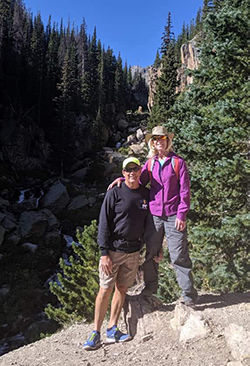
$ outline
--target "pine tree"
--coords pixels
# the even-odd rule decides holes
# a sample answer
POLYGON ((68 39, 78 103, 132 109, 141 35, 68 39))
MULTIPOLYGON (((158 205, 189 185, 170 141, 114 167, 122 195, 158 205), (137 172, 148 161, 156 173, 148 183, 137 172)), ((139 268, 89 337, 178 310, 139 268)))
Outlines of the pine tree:
POLYGON ((234 291, 242 291, 246 288, 248 279, 247 272, 247 264, 248 232, 250 224, 249 211, 247 199, 247 171, 249 164, 247 157, 248 120, 249 108, 247 100, 248 76, 249 70, 247 60, 249 53, 248 35, 249 29, 249 9, 247 1, 224 0, 223 5, 220 9, 208 13, 203 25, 205 37, 201 52, 201 64, 198 70, 194 72, 194 83, 189 90, 181 95, 174 107, 174 118, 170 119, 167 124, 168 129, 177 133, 174 141, 178 153, 186 158, 190 170, 192 193, 192 205, 190 214, 191 224, 189 232, 189 238, 193 248, 194 271, 197 284, 205 290, 234 291))
POLYGON ((154 98, 154 102, 150 119, 150 123, 151 127, 159 124, 170 115, 170 112, 176 98, 177 74, 177 64, 175 54, 175 48, 173 34, 171 31, 172 26, 171 21, 171 15, 169 12, 167 25, 164 32, 162 39, 162 45, 161 49, 162 55, 162 62, 161 75, 159 79, 157 80, 156 93, 154 98))
POLYGON ((160 67, 161 61, 160 56, 158 48, 157 51, 154 63, 153 64, 154 67, 158 69, 160 67))
POLYGON ((41 17, 39 12, 34 19, 34 25, 32 34, 31 39, 31 51, 30 60, 32 69, 31 90, 31 97, 33 97, 33 102, 37 107, 37 119, 39 125, 41 122, 41 116, 43 101, 44 86, 45 72, 44 68, 45 64, 44 60, 45 58, 45 37, 44 28, 41 17))
POLYGON ((115 101, 116 109, 117 111, 126 109, 125 108, 125 98, 124 79, 122 63, 122 60, 120 54, 120 52, 117 59, 115 75, 115 83, 114 87, 115 89, 114 91, 115 93, 114 98, 115 96, 115 101))
POLYGON ((77 231, 77 238, 80 245, 73 244, 73 254, 69 260, 70 264, 66 264, 61 257, 60 266, 62 272, 58 273, 58 282, 54 282, 50 283, 51 292, 55 294, 60 303, 60 307, 55 307, 49 304, 45 311, 48 317, 57 321, 58 323, 63 324, 70 323, 84 319, 89 322, 93 320, 94 314, 94 307, 95 299, 98 289, 98 282, 99 248, 97 244, 97 227, 95 219, 89 227, 85 226, 82 235, 77 231))

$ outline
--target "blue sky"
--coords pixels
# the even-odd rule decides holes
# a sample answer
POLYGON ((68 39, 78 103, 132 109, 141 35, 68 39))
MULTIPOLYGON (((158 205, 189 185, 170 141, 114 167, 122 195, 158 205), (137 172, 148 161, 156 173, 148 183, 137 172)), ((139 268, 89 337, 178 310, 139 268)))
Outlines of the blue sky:
POLYGON ((127 0, 123 1, 119 0, 24 0, 27 9, 30 9, 35 16, 39 10, 45 25, 46 25, 50 13, 53 21, 60 23, 62 17, 64 21, 64 25, 67 25, 68 19, 73 23, 80 25, 84 17, 87 25, 87 33, 92 35, 95 25, 97 29, 97 36, 101 41, 105 48, 109 46, 113 49, 116 57, 120 51, 123 62, 127 59, 128 65, 139 65, 143 67, 150 65, 154 62, 157 49, 161 44, 161 38, 167 19, 168 12, 170 11, 172 16, 173 30, 176 37, 181 31, 183 22, 189 23, 192 18, 195 18, 199 7, 202 7, 203 0, 193 0, 189 1, 185 0, 127 0))

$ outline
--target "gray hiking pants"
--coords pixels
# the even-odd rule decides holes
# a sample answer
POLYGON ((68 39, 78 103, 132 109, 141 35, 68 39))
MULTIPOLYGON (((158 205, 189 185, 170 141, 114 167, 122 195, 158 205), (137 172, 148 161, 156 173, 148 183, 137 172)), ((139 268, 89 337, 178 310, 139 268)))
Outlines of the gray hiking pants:
POLYGON ((142 267, 144 271, 144 279, 146 287, 145 286, 146 293, 156 293, 158 285, 158 265, 152 258, 157 255, 162 246, 164 235, 165 232, 171 260, 172 263, 176 272, 177 280, 179 285, 182 290, 182 295, 185 301, 192 299, 194 301, 197 297, 197 292, 193 285, 193 280, 191 272, 192 264, 188 251, 187 230, 186 228, 183 232, 178 231, 175 226, 176 215, 167 217, 159 217, 149 215, 146 231, 146 257, 142 267))

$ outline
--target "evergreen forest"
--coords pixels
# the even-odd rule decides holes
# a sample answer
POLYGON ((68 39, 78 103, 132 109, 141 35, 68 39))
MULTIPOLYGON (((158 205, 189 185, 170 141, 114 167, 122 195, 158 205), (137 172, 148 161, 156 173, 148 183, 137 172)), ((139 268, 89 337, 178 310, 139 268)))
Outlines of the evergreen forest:
MULTIPOLYGON (((195 284, 199 291, 232 292, 245 292, 249 287, 249 233, 250 225, 249 202, 249 103, 250 9, 248 0, 204 0, 203 7, 198 10, 196 19, 191 20, 190 24, 184 24, 180 35, 176 38, 172 31, 172 15, 168 13, 153 67, 162 71, 157 81, 152 110, 148 112, 146 104, 142 105, 148 129, 163 124, 170 132, 174 132, 174 150, 186 160, 191 179, 191 208, 188 218, 189 239, 195 284), (192 84, 187 85, 184 91, 178 92, 178 71, 181 64, 181 45, 195 38, 199 51, 199 68, 194 70, 186 70, 186 74, 193 78, 192 84)), ((131 66, 122 60, 120 54, 116 56, 111 47, 105 48, 97 37, 97 29, 89 36, 84 18, 80 27, 52 23, 50 17, 44 26, 40 13, 34 16, 27 11, 22 0, 0 0, 0 136, 1 140, 0 165, 2 173, 1 189, 6 188, 3 184, 3 177, 7 177, 9 170, 14 177, 21 174, 13 164, 10 137, 16 129, 37 130, 37 140, 48 141, 53 152, 49 167, 62 177, 69 171, 76 155, 83 159, 93 151, 98 152, 108 140, 104 138, 106 129, 114 129, 117 124, 117 115, 130 111, 135 114, 141 104, 136 95, 140 94, 147 95, 147 86, 139 71, 133 76, 131 66), (75 151, 75 139, 80 123, 84 125, 85 149, 75 151)), ((83 232, 77 234, 78 245, 74 245, 68 265, 60 259, 59 282, 50 282, 50 289, 60 303, 55 301, 46 307, 47 316, 62 324, 82 319, 92 322, 94 301, 98 286, 98 268, 99 252, 96 244, 97 222, 93 220, 90 226, 85 226, 83 232)), ((160 279, 158 297, 165 302, 176 300, 179 295, 179 290, 167 251, 160 265, 160 279)), ((143 160, 147 159, 145 154, 139 157, 143 160)))

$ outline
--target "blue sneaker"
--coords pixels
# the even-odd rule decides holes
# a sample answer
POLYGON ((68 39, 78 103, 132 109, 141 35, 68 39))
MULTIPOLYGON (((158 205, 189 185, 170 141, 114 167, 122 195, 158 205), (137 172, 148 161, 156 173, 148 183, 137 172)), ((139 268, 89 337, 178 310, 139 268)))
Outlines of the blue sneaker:
POLYGON ((107 329, 106 334, 107 336, 106 341, 107 339, 107 343, 124 342, 126 342, 132 339, 132 336, 128 334, 122 333, 115 324, 112 328, 107 329))
POLYGON ((100 333, 96 331, 93 331, 86 342, 84 343, 83 348, 86 350, 95 350, 99 348, 100 348, 101 344, 100 337, 100 333))

